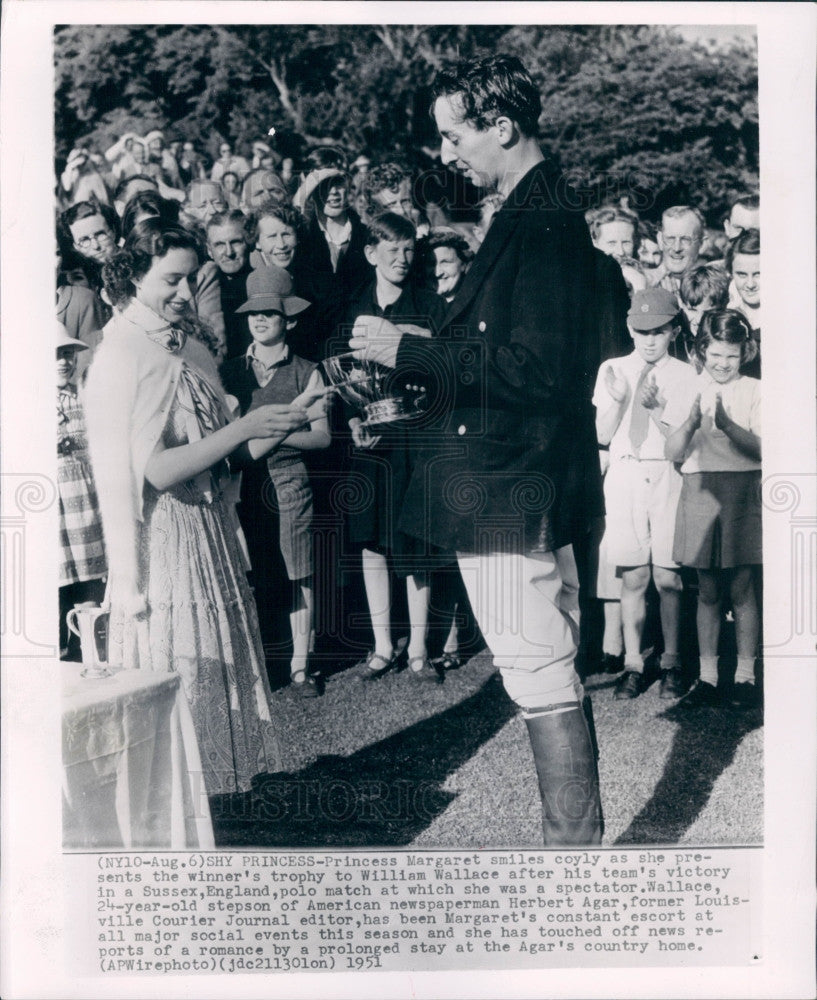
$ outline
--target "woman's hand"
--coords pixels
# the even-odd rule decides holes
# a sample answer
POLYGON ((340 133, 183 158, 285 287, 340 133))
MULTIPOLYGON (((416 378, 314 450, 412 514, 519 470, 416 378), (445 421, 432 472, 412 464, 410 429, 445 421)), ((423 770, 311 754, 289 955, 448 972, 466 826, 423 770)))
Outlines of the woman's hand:
POLYGON ((715 398, 716 402, 714 413, 714 423, 717 429, 727 434, 728 429, 732 422, 724 407, 721 394, 717 393, 715 398))
POLYGON ((299 395, 292 400, 291 406, 306 411, 310 422, 326 415, 327 403, 327 397, 336 390, 336 386, 319 384, 311 389, 307 388, 299 395))
POLYGON ((278 436, 285 436, 308 423, 308 416, 305 408, 291 404, 268 404, 249 411, 240 421, 245 440, 278 436))
POLYGON ((695 398, 690 411, 687 421, 690 431, 696 431, 701 425, 702 420, 701 397, 700 392, 695 398))

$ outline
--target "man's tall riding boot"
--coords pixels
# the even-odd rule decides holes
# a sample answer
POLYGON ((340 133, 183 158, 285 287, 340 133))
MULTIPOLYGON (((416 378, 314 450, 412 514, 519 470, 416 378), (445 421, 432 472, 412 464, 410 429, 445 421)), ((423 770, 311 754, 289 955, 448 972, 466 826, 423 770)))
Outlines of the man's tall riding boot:
POLYGON ((570 708, 536 714, 525 719, 536 766, 542 802, 544 843, 546 847, 597 845, 602 842, 603 820, 595 755, 586 717, 579 703, 570 708))

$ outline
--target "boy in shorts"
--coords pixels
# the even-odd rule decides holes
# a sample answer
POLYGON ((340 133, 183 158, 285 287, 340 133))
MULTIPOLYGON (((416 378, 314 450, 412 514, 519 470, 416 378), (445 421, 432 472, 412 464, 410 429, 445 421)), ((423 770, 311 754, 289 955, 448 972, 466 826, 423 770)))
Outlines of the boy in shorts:
POLYGON ((696 378, 694 367, 667 354, 681 327, 677 297, 660 287, 634 292, 627 323, 635 347, 631 354, 608 361, 600 367, 593 398, 599 445, 609 444, 610 462, 604 485, 606 512, 605 547, 611 562, 617 566, 622 580, 621 609, 625 653, 624 670, 615 687, 615 699, 633 699, 642 692, 644 667, 641 645, 646 613, 646 592, 651 575, 658 591, 663 639, 661 698, 673 698, 683 693, 683 680, 678 652, 681 582, 678 565, 672 558, 672 544, 682 477, 664 455, 666 427, 660 422, 667 396, 679 385, 696 378))
MULTIPOLYGON (((293 648, 290 676, 294 691, 307 698, 320 694, 314 677, 307 670, 312 637, 313 599, 312 491, 301 451, 326 448, 330 442, 323 381, 316 365, 294 354, 286 342, 287 331, 294 327, 294 317, 308 308, 309 302, 292 294, 292 280, 285 270, 272 266, 253 270, 246 280, 248 300, 235 311, 247 315, 252 342, 245 354, 226 362, 220 370, 226 391, 237 398, 242 414, 261 405, 292 403, 296 398, 305 406, 311 421, 308 427, 294 432, 271 447, 267 439, 247 442, 252 464, 244 470, 240 512, 255 574, 264 573, 264 564, 273 558, 258 523, 278 515, 280 552, 294 590, 290 619, 293 648), (250 485, 259 478, 252 468, 265 459, 266 475, 259 491, 250 485)), ((261 593, 256 579, 256 599, 262 626, 274 609, 263 605, 277 601, 275 593, 261 593)))

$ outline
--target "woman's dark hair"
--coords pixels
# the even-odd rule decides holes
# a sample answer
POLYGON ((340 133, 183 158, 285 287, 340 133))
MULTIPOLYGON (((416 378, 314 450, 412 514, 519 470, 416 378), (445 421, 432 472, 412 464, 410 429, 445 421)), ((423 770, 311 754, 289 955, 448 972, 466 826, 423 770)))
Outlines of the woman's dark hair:
POLYGON ((73 248, 74 242, 70 227, 79 220, 96 215, 101 215, 113 234, 114 243, 118 241, 120 234, 119 218, 114 210, 108 206, 100 203, 94 197, 89 200, 78 202, 60 214, 57 230, 58 240, 61 252, 68 249, 73 248))
POLYGON ((192 250, 200 262, 206 258, 198 236, 184 227, 166 222, 158 218, 151 218, 138 223, 130 232, 122 249, 115 252, 103 267, 105 289, 112 304, 121 305, 131 298, 135 292, 134 279, 142 278, 150 269, 155 258, 164 257, 172 249, 192 250))
POLYGON ((366 228, 365 246, 374 246, 384 241, 391 241, 412 240, 416 239, 416 231, 414 225, 404 217, 392 212, 384 212, 370 221, 366 228))
POLYGON ((254 242, 258 237, 259 222, 264 218, 276 218, 294 230, 299 244, 304 240, 306 226, 303 214, 290 205, 277 202, 273 199, 269 199, 251 215, 248 227, 249 239, 254 242))
POLYGON ((163 198, 156 190, 144 190, 138 192, 131 197, 126 204, 122 214, 121 225, 122 236, 126 238, 134 227, 135 221, 140 214, 147 213, 164 221, 174 224, 178 223, 180 203, 175 200, 163 198))
POLYGON ((495 55, 479 60, 467 60, 439 73, 432 86, 432 107, 437 98, 458 95, 462 102, 464 120, 480 131, 486 130, 501 116, 506 116, 515 121, 524 136, 535 137, 542 109, 539 91, 518 57, 505 55, 495 55))
POLYGON ((306 157, 304 164, 304 172, 330 168, 339 170, 343 172, 347 172, 347 158, 344 152, 337 147, 329 146, 321 146, 310 151, 306 157))
POLYGON ((427 236, 418 244, 418 249, 422 247, 423 252, 432 253, 434 249, 444 247, 453 249, 464 264, 470 264, 475 255, 465 239, 458 233, 452 230, 442 229, 432 229, 427 236))
POLYGON ((57 288, 68 285, 67 274, 72 271, 81 270, 85 276, 90 287, 94 290, 99 290, 101 286, 100 266, 94 261, 83 256, 70 247, 60 252, 60 263, 57 278, 57 288))
POLYGON ((149 183, 153 189, 158 191, 158 186, 155 178, 144 174, 136 174, 122 178, 117 185, 114 191, 114 201, 120 201, 130 185, 134 182, 139 181, 149 183))
POLYGON ((638 220, 638 231, 637 233, 639 244, 644 240, 648 240, 653 243, 657 243, 657 228, 656 224, 648 220, 638 220))
POLYGON ((750 325, 741 312, 731 309, 723 310, 709 310, 703 314, 695 341, 695 351, 699 359, 704 362, 707 347, 715 341, 741 346, 741 366, 754 359, 757 353, 757 344, 753 336, 750 325))
POLYGON ((452 249, 463 264, 469 266, 475 255, 465 239, 453 229, 439 228, 430 230, 428 235, 418 240, 416 246, 416 253, 413 265, 414 280, 419 284, 428 288, 436 293, 437 282, 434 273, 435 265, 434 250, 443 247, 452 249))
POLYGON ((749 228, 744 230, 734 239, 730 243, 725 256, 725 261, 728 272, 732 272, 734 258, 735 254, 760 255, 760 233, 758 229, 749 228))

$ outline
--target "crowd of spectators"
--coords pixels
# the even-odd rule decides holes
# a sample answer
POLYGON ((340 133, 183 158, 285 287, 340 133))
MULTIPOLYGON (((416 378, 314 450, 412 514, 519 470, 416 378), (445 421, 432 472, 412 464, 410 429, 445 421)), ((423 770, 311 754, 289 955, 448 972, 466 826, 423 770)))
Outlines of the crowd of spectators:
MULTIPOLYGON (((419 179, 400 161, 375 162, 363 152, 319 146, 298 162, 277 152, 273 138, 259 139, 240 152, 225 139, 211 165, 192 142, 154 129, 141 136, 129 132, 104 151, 80 143, 69 155, 58 182, 57 308, 61 419, 75 431, 60 437, 66 458, 87 463, 76 395, 116 306, 107 291, 109 263, 121 246, 151 225, 184 227, 199 247, 200 263, 191 282, 188 329, 205 344, 242 411, 269 399, 285 402, 324 379, 320 363, 343 352, 343 334, 360 314, 387 316, 433 334, 503 205, 498 195, 486 195, 472 224, 453 219, 444 203, 419 204, 419 179)), ((677 510, 700 501, 682 492, 695 475, 759 470, 758 393, 725 387, 761 377, 759 199, 748 193, 733 202, 719 229, 710 228, 695 205, 670 206, 656 223, 640 218, 624 198, 586 213, 596 257, 596 285, 586 291, 596 302, 602 367, 585 375, 596 387, 600 459, 607 472, 608 532, 601 527, 582 558, 584 591, 604 607, 604 635, 599 650, 585 649, 585 672, 620 672, 614 696, 633 699, 644 691, 644 624, 651 577, 659 599, 662 693, 690 706, 718 705, 717 632, 724 613, 737 621, 738 663, 732 705, 755 706, 760 556, 747 548, 727 553, 729 529, 716 519, 716 561, 701 565, 673 542, 677 510), (699 602, 700 676, 689 692, 690 668, 681 664, 678 642, 680 594, 691 586, 699 602), (729 439, 727 467, 709 466, 713 435, 729 439), (731 378, 720 380, 718 351, 739 358, 731 378), (695 380, 703 378, 722 386, 716 394, 695 380), (647 418, 636 445, 630 430, 647 418), (621 548, 628 524, 631 549, 621 548), (644 360, 656 372, 642 376, 644 360)), ((246 460, 239 513, 250 548, 251 575, 266 650, 292 642, 291 681, 307 697, 321 693, 309 656, 342 576, 324 544, 317 560, 312 538, 327 523, 340 532, 342 550, 357 552, 374 642, 363 663, 363 677, 376 680, 404 663, 418 678, 442 684, 446 670, 460 664, 457 633, 469 615, 451 555, 410 552, 395 531, 403 478, 412 459, 412 426, 367 428, 359 413, 333 399, 327 411, 275 453, 246 460), (376 502, 364 513, 335 511, 333 483, 344 476, 367 478, 376 502), (394 579, 405 578, 409 641, 401 653, 394 644, 394 579), (428 622, 441 607, 443 624, 434 632, 428 622), (281 607, 291 616, 282 636, 281 607)), ((89 583, 105 577, 91 475, 81 518, 65 499, 62 606, 87 598, 89 583), (70 550, 94 538, 93 559, 70 550)), ((750 485, 729 516, 744 517, 753 502, 750 485)), ((731 479, 723 489, 732 498, 738 489, 731 479)), ((424 387, 412 386, 414 406, 424 387)))

